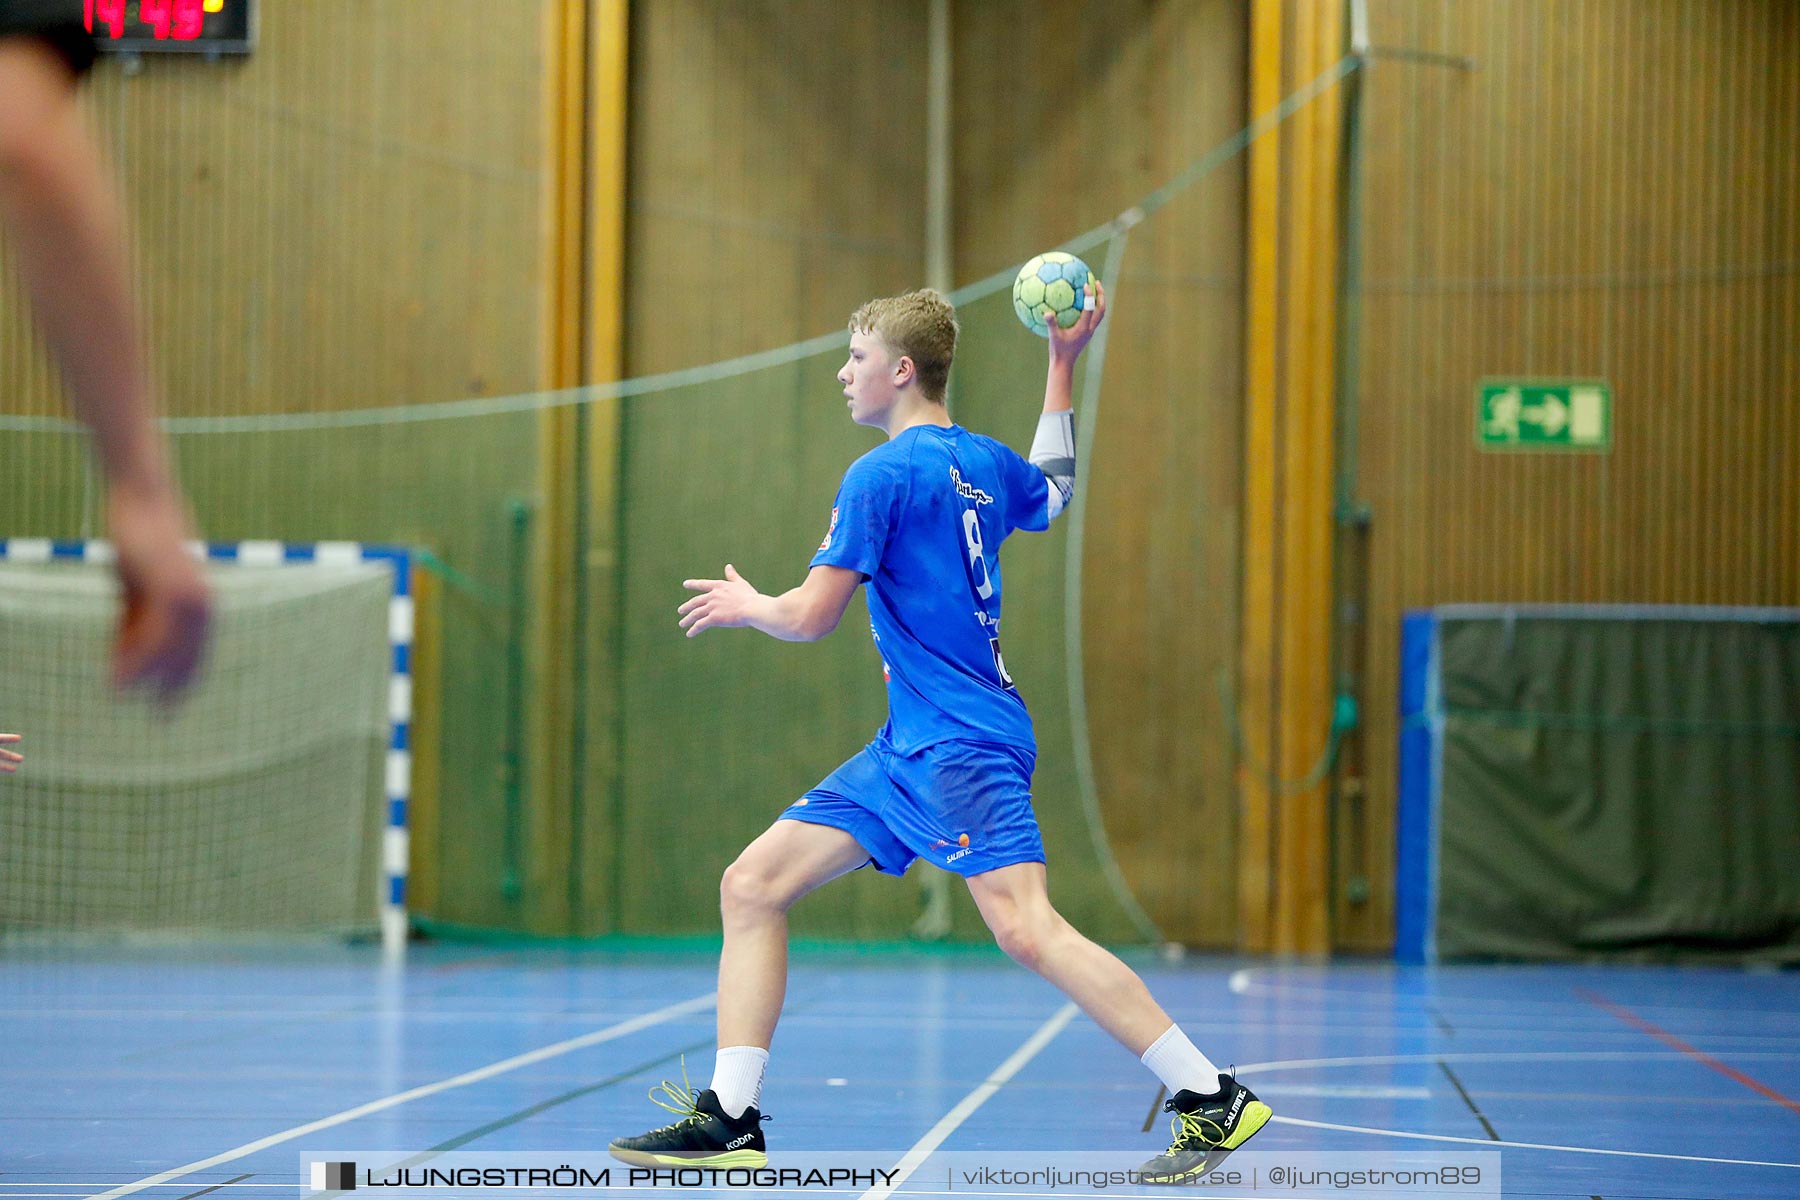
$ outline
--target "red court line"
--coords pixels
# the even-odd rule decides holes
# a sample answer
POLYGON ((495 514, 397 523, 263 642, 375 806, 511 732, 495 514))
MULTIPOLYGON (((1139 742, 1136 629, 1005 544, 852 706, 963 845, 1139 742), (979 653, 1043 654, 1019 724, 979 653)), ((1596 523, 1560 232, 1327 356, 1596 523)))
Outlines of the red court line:
POLYGON ((1642 1018, 1630 1010, 1584 988, 1575 988, 1575 994, 1627 1024, 1692 1057, 1705 1065, 1800 1115, 1800 1103, 1727 1064, 1699 1050, 1688 1043, 1642 1018))

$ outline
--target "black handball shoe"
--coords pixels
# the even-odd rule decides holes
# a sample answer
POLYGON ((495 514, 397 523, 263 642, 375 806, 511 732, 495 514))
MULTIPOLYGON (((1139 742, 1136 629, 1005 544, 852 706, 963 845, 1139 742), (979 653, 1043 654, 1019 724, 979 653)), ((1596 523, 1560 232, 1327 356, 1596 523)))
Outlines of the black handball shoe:
POLYGON ((766 1147, 760 1124, 766 1119, 754 1105, 736 1119, 725 1114, 713 1090, 690 1091, 684 1074, 681 1086, 666 1081, 649 1091, 650 1100, 681 1118, 677 1122, 638 1136, 614 1139, 608 1148, 612 1156, 633 1166, 658 1166, 763 1167, 767 1162, 766 1147), (658 1098, 659 1091, 669 1099, 658 1098))

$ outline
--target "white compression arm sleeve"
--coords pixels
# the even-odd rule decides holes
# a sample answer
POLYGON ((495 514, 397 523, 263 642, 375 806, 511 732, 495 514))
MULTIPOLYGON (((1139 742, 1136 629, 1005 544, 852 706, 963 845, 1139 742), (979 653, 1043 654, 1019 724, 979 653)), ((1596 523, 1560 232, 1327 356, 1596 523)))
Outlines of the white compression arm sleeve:
POLYGON ((1076 461, 1073 415, 1071 410, 1042 414, 1029 457, 1030 461, 1041 470, 1049 482, 1048 515, 1052 520, 1068 505, 1074 493, 1076 461))

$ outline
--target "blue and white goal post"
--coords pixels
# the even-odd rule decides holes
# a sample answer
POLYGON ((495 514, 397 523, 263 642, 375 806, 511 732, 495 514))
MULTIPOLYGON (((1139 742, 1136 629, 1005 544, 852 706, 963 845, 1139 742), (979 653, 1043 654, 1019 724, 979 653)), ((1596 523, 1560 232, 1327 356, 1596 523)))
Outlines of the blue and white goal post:
MULTIPOLYGON (((411 572, 414 553, 404 546, 341 541, 289 542, 266 540, 188 544, 191 554, 214 565, 274 566, 309 563, 324 565, 381 564, 389 569, 391 591, 388 606, 390 661, 387 706, 389 727, 384 776, 386 812, 381 852, 380 891, 377 910, 383 947, 390 955, 402 951, 407 938, 406 887, 409 862, 408 811, 412 773, 410 748, 414 606, 411 572)), ((112 564, 116 558, 112 545, 104 540, 66 540, 35 538, 0 538, 0 562, 112 564)))

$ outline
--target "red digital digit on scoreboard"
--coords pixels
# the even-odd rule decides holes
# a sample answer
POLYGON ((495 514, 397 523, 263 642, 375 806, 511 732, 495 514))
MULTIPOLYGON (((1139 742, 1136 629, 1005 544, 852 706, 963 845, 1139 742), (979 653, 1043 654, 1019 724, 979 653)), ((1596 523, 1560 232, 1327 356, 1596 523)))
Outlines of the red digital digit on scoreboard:
POLYGON ((85 10, 86 26, 90 33, 95 32, 96 16, 104 27, 102 33, 113 38, 124 37, 125 0, 86 0, 85 10))
POLYGON ((203 0, 174 0, 174 12, 172 30, 173 36, 179 40, 192 40, 198 38, 204 27, 204 15, 203 0))
POLYGON ((168 37, 170 33, 171 15, 171 7, 170 0, 139 0, 138 9, 138 18, 140 22, 150 25, 156 37, 160 40, 168 37))

